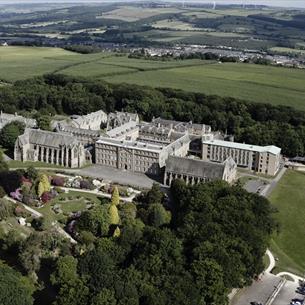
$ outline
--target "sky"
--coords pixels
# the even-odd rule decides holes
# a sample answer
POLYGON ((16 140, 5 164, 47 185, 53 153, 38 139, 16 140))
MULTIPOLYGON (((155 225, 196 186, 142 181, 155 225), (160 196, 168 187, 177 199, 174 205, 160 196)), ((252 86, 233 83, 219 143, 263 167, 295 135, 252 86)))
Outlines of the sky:
MULTIPOLYGON (((216 0, 216 3, 223 4, 240 4, 243 2, 246 4, 260 4, 273 6, 290 7, 296 7, 305 8, 305 0, 216 0)), ((6 3, 4 4, 11 3, 44 3, 48 2, 50 3, 54 3, 83 2, 100 2, 98 3, 107 2, 112 2, 112 0, 0 0, 0 3, 6 3)), ((195 2, 210 3, 214 1, 215 0, 185 0, 185 3, 190 2, 195 2)), ((120 2, 123 1, 129 1, 127 0, 119 0, 120 2)), ((177 1, 181 1, 183 0, 179 0, 177 1)), ((172 1, 174 0, 169 0, 172 1)))

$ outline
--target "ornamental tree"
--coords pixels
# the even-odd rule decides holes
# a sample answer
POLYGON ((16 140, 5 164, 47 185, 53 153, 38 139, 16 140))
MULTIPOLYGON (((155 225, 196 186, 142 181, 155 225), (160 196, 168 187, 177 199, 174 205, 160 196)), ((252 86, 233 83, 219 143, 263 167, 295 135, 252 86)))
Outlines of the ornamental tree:
POLYGON ((117 205, 111 204, 109 208, 109 212, 110 224, 114 225, 118 225, 120 223, 120 219, 117 207, 115 206, 117 205))
POLYGON ((117 206, 119 204, 120 200, 119 191, 116 185, 113 190, 111 200, 111 204, 117 206))
POLYGON ((40 180, 38 186, 38 190, 37 192, 39 197, 41 197, 43 193, 48 192, 49 192, 51 188, 49 180, 47 176, 48 175, 43 174, 40 176, 40 180))

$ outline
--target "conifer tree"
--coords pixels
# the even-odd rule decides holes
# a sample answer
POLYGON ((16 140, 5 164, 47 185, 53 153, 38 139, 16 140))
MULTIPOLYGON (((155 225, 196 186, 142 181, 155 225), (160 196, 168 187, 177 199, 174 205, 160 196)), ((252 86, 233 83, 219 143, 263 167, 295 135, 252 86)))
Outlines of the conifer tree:
POLYGON ((110 224, 114 225, 118 225, 120 221, 120 219, 117 207, 115 206, 117 205, 111 204, 109 210, 109 212, 110 224))
POLYGON ((111 200, 111 204, 117 206, 119 204, 120 200, 119 192, 117 186, 115 186, 113 190, 111 200))

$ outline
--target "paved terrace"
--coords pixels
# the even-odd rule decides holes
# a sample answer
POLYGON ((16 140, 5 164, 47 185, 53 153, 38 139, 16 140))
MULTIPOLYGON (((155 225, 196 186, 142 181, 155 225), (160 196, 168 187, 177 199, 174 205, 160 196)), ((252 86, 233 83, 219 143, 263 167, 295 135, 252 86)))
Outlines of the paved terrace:
MULTIPOLYGON (((146 188, 151 188, 154 182, 157 182, 144 174, 125 171, 114 168, 109 167, 100 165, 95 165, 81 169, 72 170, 66 169, 62 171, 67 173, 72 173, 84 176, 87 176, 95 178, 108 180, 118 184, 127 185, 135 187, 146 188)), ((59 169, 60 172, 63 169, 59 169)))

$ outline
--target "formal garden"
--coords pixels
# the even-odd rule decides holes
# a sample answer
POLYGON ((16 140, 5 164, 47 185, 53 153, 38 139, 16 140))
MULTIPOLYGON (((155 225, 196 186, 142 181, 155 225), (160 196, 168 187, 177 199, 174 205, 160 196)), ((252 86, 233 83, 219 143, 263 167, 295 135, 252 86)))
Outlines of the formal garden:
MULTIPOLYGON (((54 227, 61 227, 67 231, 70 227, 69 233, 75 237, 75 232, 72 226, 81 215, 84 211, 94 211, 102 205, 100 204, 106 204, 108 209, 104 215, 105 219, 109 218, 106 214, 111 210, 114 214, 118 215, 118 210, 108 205, 108 202, 115 196, 116 207, 119 203, 120 199, 129 198, 129 201, 141 192, 131 188, 113 185, 104 181, 87 177, 68 175, 53 171, 36 170, 32 165, 25 169, 20 169, 12 171, 2 172, 0 176, 0 186, 1 197, 6 197, 1 205, 0 216, 0 233, 5 236, 10 232, 16 235, 16 238, 25 238, 35 231, 46 231, 50 230, 54 227)), ((118 216, 114 216, 115 220, 111 223, 118 223, 118 216)))

